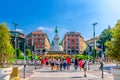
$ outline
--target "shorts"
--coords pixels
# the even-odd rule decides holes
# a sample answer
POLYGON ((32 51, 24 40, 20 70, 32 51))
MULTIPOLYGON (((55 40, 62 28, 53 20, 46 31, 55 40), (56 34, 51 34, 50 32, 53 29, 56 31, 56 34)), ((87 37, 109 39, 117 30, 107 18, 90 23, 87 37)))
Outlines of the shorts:
POLYGON ((46 62, 46 65, 48 65, 48 62, 46 62))
POLYGON ((51 66, 54 66, 54 63, 51 63, 51 66))
POLYGON ((70 66, 70 64, 68 62, 67 65, 68 69, 70 66))

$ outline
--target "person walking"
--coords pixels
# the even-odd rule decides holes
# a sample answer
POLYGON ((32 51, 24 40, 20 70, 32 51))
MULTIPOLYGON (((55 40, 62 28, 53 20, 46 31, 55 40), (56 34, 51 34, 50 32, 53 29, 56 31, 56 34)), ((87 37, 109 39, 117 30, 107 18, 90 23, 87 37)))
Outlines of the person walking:
POLYGON ((70 70, 70 66, 71 60, 68 56, 66 59, 67 63, 67 70, 70 70))
POLYGON ((60 62, 57 57, 56 62, 56 71, 59 71, 59 68, 60 62))
POLYGON ((75 58, 74 65, 75 70, 77 70, 78 64, 78 60, 79 59, 75 58))
POLYGON ((54 67, 54 59, 52 57, 50 62, 51 66, 51 70, 53 71, 54 67))
POLYGON ((82 69, 83 62, 81 58, 80 57, 79 62, 80 72, 82 69))
POLYGON ((101 57, 99 61, 100 65, 99 70, 102 70, 103 64, 103 59, 101 57))
POLYGON ((60 59, 60 71, 62 71, 63 64, 63 60, 65 59, 60 59))
POLYGON ((48 67, 49 62, 48 64, 48 58, 46 57, 45 61, 46 59, 46 64, 48 67))
POLYGON ((45 62, 45 61, 44 57, 42 57, 41 60, 41 65, 43 69, 45 62))
POLYGON ((84 70, 84 77, 87 77, 86 73, 87 71, 87 61, 85 59, 84 62, 82 66, 84 70))
POLYGON ((67 62, 66 59, 63 60, 63 64, 64 72, 66 69, 67 62))
POLYGON ((74 58, 71 58, 71 65, 74 66, 74 58))

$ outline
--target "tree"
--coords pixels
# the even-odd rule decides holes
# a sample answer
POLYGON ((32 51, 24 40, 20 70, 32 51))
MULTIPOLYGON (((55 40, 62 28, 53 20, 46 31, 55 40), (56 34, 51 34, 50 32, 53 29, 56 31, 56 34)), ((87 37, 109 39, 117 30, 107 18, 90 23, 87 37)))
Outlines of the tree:
POLYGON ((104 29, 100 36, 100 38, 97 42, 101 45, 98 47, 102 49, 102 51, 105 51, 106 46, 103 44, 107 41, 110 41, 112 37, 112 29, 109 27, 108 29, 104 29))
POLYGON ((6 67, 5 64, 6 62, 7 66, 11 66, 10 65, 12 62, 14 58, 14 50, 11 43, 10 44, 11 40, 11 39, 9 31, 6 24, 5 23, 1 23, 3 24, 0 24, 0 66, 2 67, 6 67))
POLYGON ((29 56, 31 56, 31 50, 29 49, 26 50, 26 54, 27 58, 29 56))
POLYGON ((120 19, 112 30, 113 33, 112 36, 113 39, 111 41, 107 41, 106 43, 107 49, 106 51, 108 56, 114 60, 117 60, 115 61, 120 62, 120 19))
POLYGON ((17 58, 21 56, 21 50, 20 49, 16 49, 17 57, 17 58))

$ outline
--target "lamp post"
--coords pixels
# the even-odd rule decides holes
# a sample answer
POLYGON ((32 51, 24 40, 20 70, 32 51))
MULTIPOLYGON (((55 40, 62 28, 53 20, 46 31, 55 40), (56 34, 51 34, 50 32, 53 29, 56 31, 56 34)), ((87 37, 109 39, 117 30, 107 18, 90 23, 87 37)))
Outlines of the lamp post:
POLYGON ((37 42, 34 42, 34 59, 35 71, 36 69, 36 48, 35 43, 37 42))
POLYGON ((26 52, 26 43, 25 45, 26 41, 24 39, 24 80, 25 78, 25 73, 26 69, 25 71, 27 59, 26 52))
POLYGON ((88 58, 88 70, 90 70, 90 59, 89 58, 90 54, 89 43, 88 46, 87 50, 88 58))
POLYGON ((15 60, 17 58, 16 49, 16 36, 17 38, 16 32, 16 28, 18 25, 19 24, 12 22, 14 23, 12 23, 15 29, 15 41, 14 39, 15 43, 15 60))
POLYGON ((95 57, 96 51, 95 50, 96 46, 95 39, 95 26, 99 23, 96 22, 92 24, 93 26, 93 36, 94 46, 93 44, 94 48, 94 58, 93 63, 95 63, 95 57))

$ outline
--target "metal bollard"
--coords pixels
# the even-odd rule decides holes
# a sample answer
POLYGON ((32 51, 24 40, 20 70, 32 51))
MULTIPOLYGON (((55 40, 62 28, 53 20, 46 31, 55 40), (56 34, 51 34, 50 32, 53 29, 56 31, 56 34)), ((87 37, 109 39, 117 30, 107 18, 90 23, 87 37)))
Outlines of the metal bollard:
POLYGON ((24 77, 23 78, 25 79, 25 72, 26 64, 24 64, 24 76, 23 74, 24 77))
POLYGON ((102 65, 102 78, 104 78, 103 67, 103 62, 102 65))
POLYGON ((36 59, 35 62, 35 71, 37 69, 36 66, 36 59))
POLYGON ((90 62, 88 62, 88 70, 90 70, 90 62))

